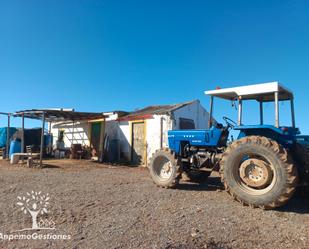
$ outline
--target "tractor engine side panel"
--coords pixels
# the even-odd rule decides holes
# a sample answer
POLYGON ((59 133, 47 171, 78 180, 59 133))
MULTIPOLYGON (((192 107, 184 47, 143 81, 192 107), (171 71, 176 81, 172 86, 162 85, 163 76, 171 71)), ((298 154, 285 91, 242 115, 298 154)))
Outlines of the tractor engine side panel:
POLYGON ((192 146, 203 147, 216 147, 221 136, 222 131, 219 129, 213 128, 209 130, 176 130, 168 131, 168 138, 169 148, 177 154, 180 155, 182 150, 182 145, 184 144, 188 144, 192 146))

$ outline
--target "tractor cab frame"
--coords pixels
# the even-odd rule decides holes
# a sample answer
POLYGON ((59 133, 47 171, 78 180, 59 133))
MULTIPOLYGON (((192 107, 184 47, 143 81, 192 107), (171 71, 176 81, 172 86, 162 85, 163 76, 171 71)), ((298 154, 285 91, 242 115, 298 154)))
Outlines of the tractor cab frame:
POLYGON ((275 127, 279 129, 279 101, 290 101, 291 111, 291 123, 292 128, 295 128, 294 98, 293 93, 285 87, 281 85, 277 82, 269 82, 271 83, 266 83, 244 86, 229 88, 206 91, 205 92, 206 95, 210 95, 210 110, 209 127, 212 127, 214 97, 232 101, 238 101, 238 116, 237 125, 242 127, 243 105, 243 101, 248 100, 255 100, 259 102, 260 116, 260 125, 264 125, 263 102, 274 102, 275 106, 275 127))
POLYGON ((213 127, 213 111, 214 97, 232 101, 238 101, 238 117, 237 124, 231 125, 234 130, 239 130, 240 132, 238 138, 239 139, 243 137, 255 135, 264 136, 275 140, 285 147, 290 148, 295 142, 300 133, 298 128, 295 127, 294 97, 292 92, 277 82, 266 83, 251 85, 207 91, 205 91, 205 94, 210 95, 210 110, 209 127, 213 127), (243 103, 248 100, 255 100, 259 103, 260 123, 255 125, 247 125, 242 123, 243 111, 243 103), (279 117, 279 101, 290 101, 291 119, 291 126, 280 126, 279 117), (263 104, 266 102, 273 102, 275 111, 274 116, 275 120, 274 125, 264 123, 264 119, 263 104))

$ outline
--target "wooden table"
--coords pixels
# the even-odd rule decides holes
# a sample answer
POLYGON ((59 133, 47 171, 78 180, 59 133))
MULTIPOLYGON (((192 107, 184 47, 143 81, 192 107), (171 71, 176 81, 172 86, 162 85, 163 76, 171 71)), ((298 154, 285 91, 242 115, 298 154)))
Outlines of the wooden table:
POLYGON ((13 153, 11 157, 10 163, 13 164, 17 164, 21 158, 23 158, 21 159, 27 158, 27 160, 28 164, 31 164, 31 165, 27 165, 30 166, 32 165, 32 162, 33 159, 38 159, 40 155, 40 153, 13 153))

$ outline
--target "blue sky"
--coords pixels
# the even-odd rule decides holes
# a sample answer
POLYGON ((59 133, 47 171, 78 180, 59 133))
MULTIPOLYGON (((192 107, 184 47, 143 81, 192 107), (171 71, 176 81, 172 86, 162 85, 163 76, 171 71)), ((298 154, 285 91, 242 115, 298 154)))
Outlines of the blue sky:
MULTIPOLYGON (((33 1, 0 0, 0 55, 1 111, 13 111, 29 108, 62 107, 85 111, 131 110, 154 104, 166 104, 198 99, 208 109, 209 99, 203 95, 203 91, 217 86, 226 87, 278 80, 295 92, 296 122, 304 133, 309 133, 307 112, 309 87, 308 67, 309 63, 309 1, 263 0, 247 0, 179 1, 142 0, 121 1, 115 0, 103 1, 85 0, 59 1, 55 0, 33 1)), ((219 120, 224 114, 236 120, 236 112, 229 103, 220 103, 215 108, 215 117, 219 120)), ((257 104, 253 103, 244 108, 245 121, 252 124, 258 119, 257 104)), ((273 123, 273 118, 270 114, 273 106, 267 105, 268 120, 273 123)), ((285 110, 280 117, 288 124, 289 116, 285 110)), ((280 104, 283 108, 287 109, 288 104, 280 104)), ((4 120, 0 118, 0 125, 4 125, 4 120)))

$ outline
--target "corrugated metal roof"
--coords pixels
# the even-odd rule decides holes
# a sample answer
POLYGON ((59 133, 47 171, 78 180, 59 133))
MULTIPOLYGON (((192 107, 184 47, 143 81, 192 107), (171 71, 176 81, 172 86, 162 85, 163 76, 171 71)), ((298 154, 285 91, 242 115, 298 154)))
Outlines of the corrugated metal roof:
POLYGON ((45 113, 45 117, 46 121, 54 122, 57 121, 67 121, 65 120, 72 121, 88 120, 95 119, 104 118, 104 117, 103 113, 85 112, 80 112, 63 110, 49 109, 33 109, 29 110, 25 110, 19 111, 15 113, 14 114, 15 117, 21 117, 23 114, 25 118, 36 119, 42 119, 43 117, 43 113, 45 113))
POLYGON ((191 101, 168 105, 157 105, 149 106, 139 110, 134 111, 120 118, 120 120, 125 120, 136 119, 140 119, 138 118, 144 119, 152 117, 152 115, 168 114, 178 109, 191 104, 200 100, 195 100, 191 101))
POLYGON ((114 114, 118 114, 119 117, 125 116, 126 115, 130 113, 131 112, 126 111, 116 110, 114 111, 109 111, 103 112, 103 115, 108 116, 114 114))

